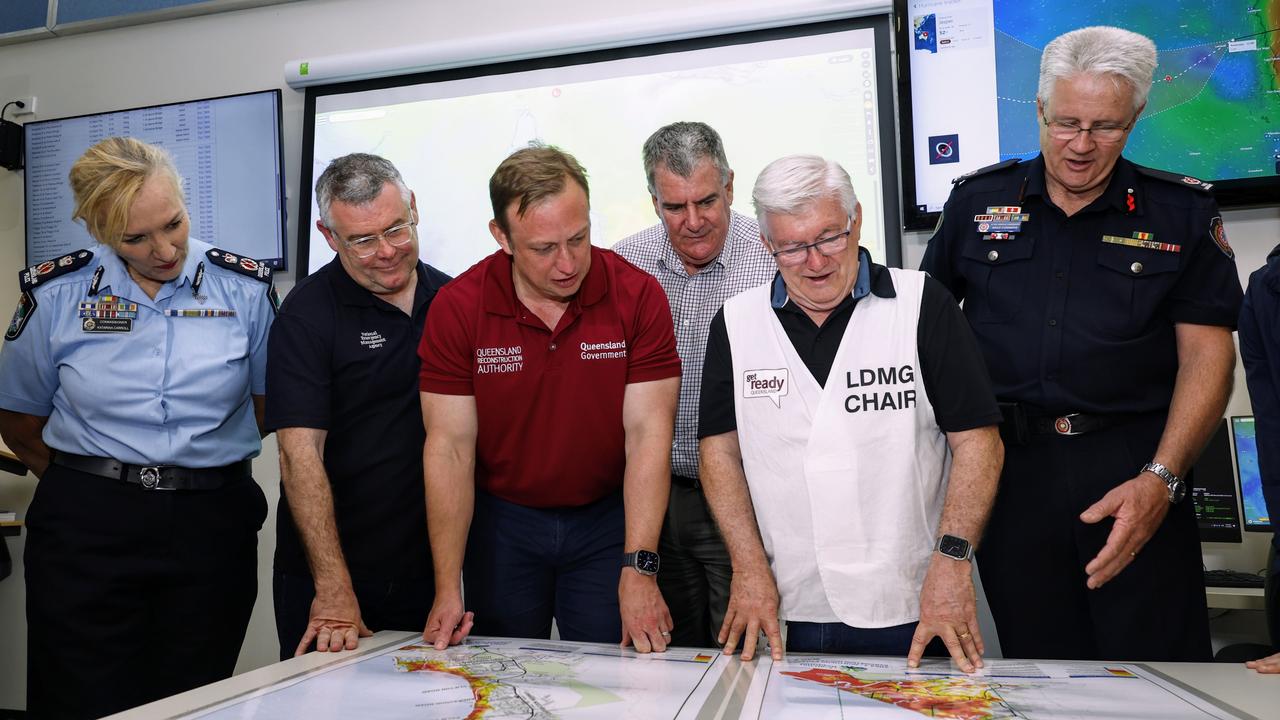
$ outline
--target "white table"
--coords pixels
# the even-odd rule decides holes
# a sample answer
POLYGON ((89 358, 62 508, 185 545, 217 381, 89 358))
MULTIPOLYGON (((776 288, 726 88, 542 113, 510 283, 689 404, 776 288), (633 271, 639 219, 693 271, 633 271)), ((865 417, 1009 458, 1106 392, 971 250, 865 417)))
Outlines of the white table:
MULTIPOLYGON (((112 716, 115 720, 169 718, 197 711, 284 680, 297 677, 317 668, 352 657, 353 653, 372 654, 396 645, 405 644, 419 636, 418 632, 396 631, 383 631, 361 641, 359 649, 350 652, 332 653, 313 653, 265 667, 112 716)), ((1198 663, 1141 663, 1146 667, 1261 720, 1280 720, 1280 675, 1260 675, 1240 664, 1198 663)), ((722 705, 722 718, 724 709, 736 706, 731 701, 722 705)), ((320 717, 307 720, 325 720, 320 717)))

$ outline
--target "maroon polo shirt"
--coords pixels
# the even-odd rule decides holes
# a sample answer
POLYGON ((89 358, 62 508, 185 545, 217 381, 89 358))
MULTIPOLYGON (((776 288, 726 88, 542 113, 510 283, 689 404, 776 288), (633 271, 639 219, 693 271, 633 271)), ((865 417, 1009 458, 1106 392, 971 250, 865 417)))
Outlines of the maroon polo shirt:
POLYGON ((516 298, 510 256, 501 250, 481 261, 440 290, 431 305, 419 349, 421 391, 442 394, 475 396, 478 418, 475 479, 478 488, 510 502, 531 507, 577 507, 596 501, 621 487, 626 464, 622 410, 625 385, 680 376, 680 365, 667 298, 655 279, 612 252, 592 247, 591 268, 554 332, 516 298))

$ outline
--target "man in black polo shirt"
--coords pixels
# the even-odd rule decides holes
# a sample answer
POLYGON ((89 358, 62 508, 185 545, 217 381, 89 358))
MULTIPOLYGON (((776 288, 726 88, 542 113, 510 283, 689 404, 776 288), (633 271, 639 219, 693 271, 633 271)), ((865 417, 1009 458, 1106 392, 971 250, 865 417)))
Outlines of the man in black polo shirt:
POLYGON ((434 593, 422 480, 423 426, 417 388, 419 362, 416 352, 431 299, 450 278, 419 260, 416 200, 391 162, 373 155, 353 154, 333 160, 317 181, 318 227, 338 257, 297 285, 280 309, 269 340, 266 425, 278 434, 283 495, 279 504, 274 583, 275 614, 282 659, 304 653, 314 643, 318 651, 355 649, 359 637, 380 629, 417 629, 424 626, 434 593))
POLYGON ((939 636, 962 671, 980 666, 984 646, 978 626, 970 560, 994 496, 1003 452, 996 427, 1000 416, 974 337, 944 287, 922 273, 879 266, 858 245, 863 216, 848 174, 836 162, 802 154, 773 161, 760 174, 752 194, 763 242, 778 264, 775 280, 729 299, 711 323, 703 375, 699 421, 701 478, 733 563, 730 599, 719 639, 730 653, 742 639, 744 660, 753 655, 759 629, 768 635, 774 659, 782 658, 778 616, 788 621, 788 651, 904 655, 915 666, 932 638, 939 636))

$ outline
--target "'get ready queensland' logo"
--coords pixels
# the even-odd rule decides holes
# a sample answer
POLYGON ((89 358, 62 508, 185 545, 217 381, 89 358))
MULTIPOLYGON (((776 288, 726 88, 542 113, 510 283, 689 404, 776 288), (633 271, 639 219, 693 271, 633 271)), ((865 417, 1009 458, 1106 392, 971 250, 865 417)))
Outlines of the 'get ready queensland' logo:
POLYGON ((744 372, 743 393, 744 398, 753 398, 764 397, 768 398, 779 408, 782 397, 787 395, 789 391, 789 384, 788 371, 785 367, 780 369, 764 369, 748 370, 744 372))

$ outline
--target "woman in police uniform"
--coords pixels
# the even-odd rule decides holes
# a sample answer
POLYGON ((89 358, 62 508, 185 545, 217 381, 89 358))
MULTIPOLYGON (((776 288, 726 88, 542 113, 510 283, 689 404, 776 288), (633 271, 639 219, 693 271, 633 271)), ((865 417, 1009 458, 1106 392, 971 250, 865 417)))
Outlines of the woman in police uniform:
POLYGON ((21 271, 21 298, 0 353, 0 436, 40 479, 27 518, 28 712, 33 717, 98 717, 229 676, 233 670, 256 595, 256 534, 266 516, 265 498, 250 474, 250 459, 260 452, 259 424, 265 380, 266 340, 274 312, 268 268, 188 237, 189 221, 177 172, 164 151, 133 139, 109 138, 90 148, 72 167, 70 179, 76 202, 75 215, 99 244, 21 271))

